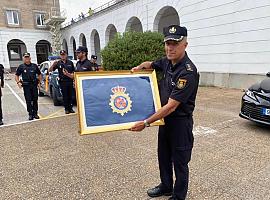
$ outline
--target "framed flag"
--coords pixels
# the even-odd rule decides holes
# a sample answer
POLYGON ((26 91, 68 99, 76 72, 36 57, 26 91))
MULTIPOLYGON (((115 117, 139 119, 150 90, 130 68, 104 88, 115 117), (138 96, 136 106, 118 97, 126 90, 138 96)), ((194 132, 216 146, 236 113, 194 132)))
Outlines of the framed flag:
MULTIPOLYGON (((141 121, 146 119, 153 114, 159 109, 161 108, 159 93, 155 71, 145 71, 133 73, 129 71, 106 71, 102 72, 76 72, 75 76, 78 112, 79 114, 80 132, 82 135, 87 134, 130 129, 137 121, 141 121)), ((165 124, 162 119, 152 124, 153 126, 165 124)))

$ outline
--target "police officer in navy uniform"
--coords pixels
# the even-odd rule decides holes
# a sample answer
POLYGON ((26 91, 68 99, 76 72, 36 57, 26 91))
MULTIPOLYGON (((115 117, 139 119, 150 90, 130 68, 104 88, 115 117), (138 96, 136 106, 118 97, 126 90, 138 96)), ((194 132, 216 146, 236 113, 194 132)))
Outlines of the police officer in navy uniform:
MULTIPOLYGON (((77 50, 75 51, 78 59, 78 63, 77 61, 76 66, 75 72, 80 72, 95 71, 93 67, 92 69, 92 65, 91 63, 88 59, 88 51, 87 47, 79 46, 77 50)), ((66 71, 64 71, 64 75, 69 77, 73 79, 74 79, 74 73, 70 73, 66 71)))
POLYGON ((92 69, 92 65, 90 61, 89 62, 87 55, 88 57, 88 51, 87 47, 79 46, 77 50, 76 51, 77 58, 79 59, 79 60, 76 65, 76 71, 80 72, 87 71, 95 71, 92 69))
POLYGON ((49 72, 51 72, 57 69, 59 74, 59 82, 63 97, 63 100, 66 114, 75 113, 75 112, 72 107, 73 107, 72 103, 73 83, 73 79, 70 77, 65 75, 64 72, 73 75, 75 68, 73 62, 69 60, 67 56, 67 52, 65 50, 61 50, 60 53, 60 60, 54 62, 52 66, 49 68, 49 72))
POLYGON ((159 127, 158 138, 158 157, 161 183, 157 186, 147 191, 149 197, 170 196, 169 200, 185 200, 188 191, 189 173, 188 163, 191 159, 191 155, 194 141, 192 130, 193 130, 193 111, 195 107, 195 101, 197 93, 199 80, 199 75, 195 66, 189 58, 185 50, 187 46, 187 28, 176 25, 172 25, 164 29, 164 37, 166 57, 153 62, 145 62, 131 70, 135 71, 143 69, 154 69, 163 73, 163 77, 159 84, 162 108, 150 117, 142 121, 136 123, 131 129, 133 131, 140 131, 147 127, 152 123, 162 118, 165 120, 165 125, 159 127), (173 167, 175 173, 176 179, 173 185, 173 167))
POLYGON ((0 64, 0 126, 3 125, 3 121, 2 106, 2 92, 1 88, 4 88, 4 68, 2 64, 0 64))
POLYGON ((97 71, 99 71, 99 67, 97 63, 97 56, 96 55, 92 55, 91 58, 90 62, 91 64, 92 70, 97 71))
POLYGON ((19 88, 23 87, 24 93, 25 98, 27 106, 27 110, 29 114, 29 120, 38 119, 39 119, 38 112, 38 88, 42 78, 40 70, 36 64, 31 63, 31 60, 30 53, 24 53, 23 55, 23 59, 24 63, 20 65, 19 66, 16 71, 15 78, 19 88), (20 80, 20 75, 22 78, 22 80, 20 80))

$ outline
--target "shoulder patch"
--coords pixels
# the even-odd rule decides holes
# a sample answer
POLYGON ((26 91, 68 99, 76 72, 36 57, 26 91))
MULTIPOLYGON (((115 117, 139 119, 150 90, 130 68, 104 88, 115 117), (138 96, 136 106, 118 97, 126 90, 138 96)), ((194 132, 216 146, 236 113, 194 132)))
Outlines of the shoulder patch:
POLYGON ((187 81, 188 80, 184 79, 179 78, 177 84, 177 88, 180 89, 184 89, 186 87, 187 81))
POLYGON ((186 63, 186 70, 189 71, 193 71, 193 67, 190 65, 192 64, 186 63))

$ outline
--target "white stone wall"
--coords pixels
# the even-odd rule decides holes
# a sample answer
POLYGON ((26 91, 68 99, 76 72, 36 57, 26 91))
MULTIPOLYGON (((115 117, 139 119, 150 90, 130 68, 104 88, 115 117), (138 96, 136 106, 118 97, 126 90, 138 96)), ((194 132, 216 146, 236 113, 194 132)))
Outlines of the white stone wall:
POLYGON ((10 40, 16 39, 20 40, 25 43, 26 47, 26 50, 31 54, 32 62, 35 63, 37 62, 36 55, 36 43, 40 40, 45 40, 51 43, 51 34, 47 31, 36 30, 20 29, 14 29, 0 28, 0 63, 2 63, 6 69, 10 69, 9 55, 8 57, 7 45, 10 40))
POLYGON ((132 17, 136 17, 140 19, 143 27, 143 31, 150 30, 157 30, 160 17, 164 16, 162 24, 167 21, 169 26, 173 20, 170 16, 166 16, 166 12, 162 12, 164 7, 169 6, 174 7, 179 16, 181 25, 187 27, 189 32, 189 46, 187 50, 191 58, 195 63, 201 72, 231 73, 250 74, 264 74, 270 70, 270 0, 261 0, 259 1, 249 0, 150 0, 135 0, 118 7, 102 13, 68 27, 63 30, 63 36, 66 40, 68 45, 70 55, 72 55, 72 47, 69 38, 74 37, 78 47, 79 41, 79 36, 82 32, 86 37, 87 46, 90 52, 94 52, 94 46, 91 40, 91 34, 94 29, 99 33, 101 48, 105 47, 105 32, 109 24, 113 24, 116 28, 118 32, 124 32, 128 20, 132 17))

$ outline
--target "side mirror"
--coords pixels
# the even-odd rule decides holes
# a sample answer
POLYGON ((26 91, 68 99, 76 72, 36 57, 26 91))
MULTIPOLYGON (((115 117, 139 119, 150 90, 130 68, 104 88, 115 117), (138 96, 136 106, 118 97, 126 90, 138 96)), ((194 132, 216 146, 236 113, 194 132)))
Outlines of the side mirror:
POLYGON ((48 69, 44 70, 44 74, 48 75, 48 70, 46 70, 48 69))
POLYGON ((269 72, 265 75, 268 77, 270 77, 270 72, 269 72))

